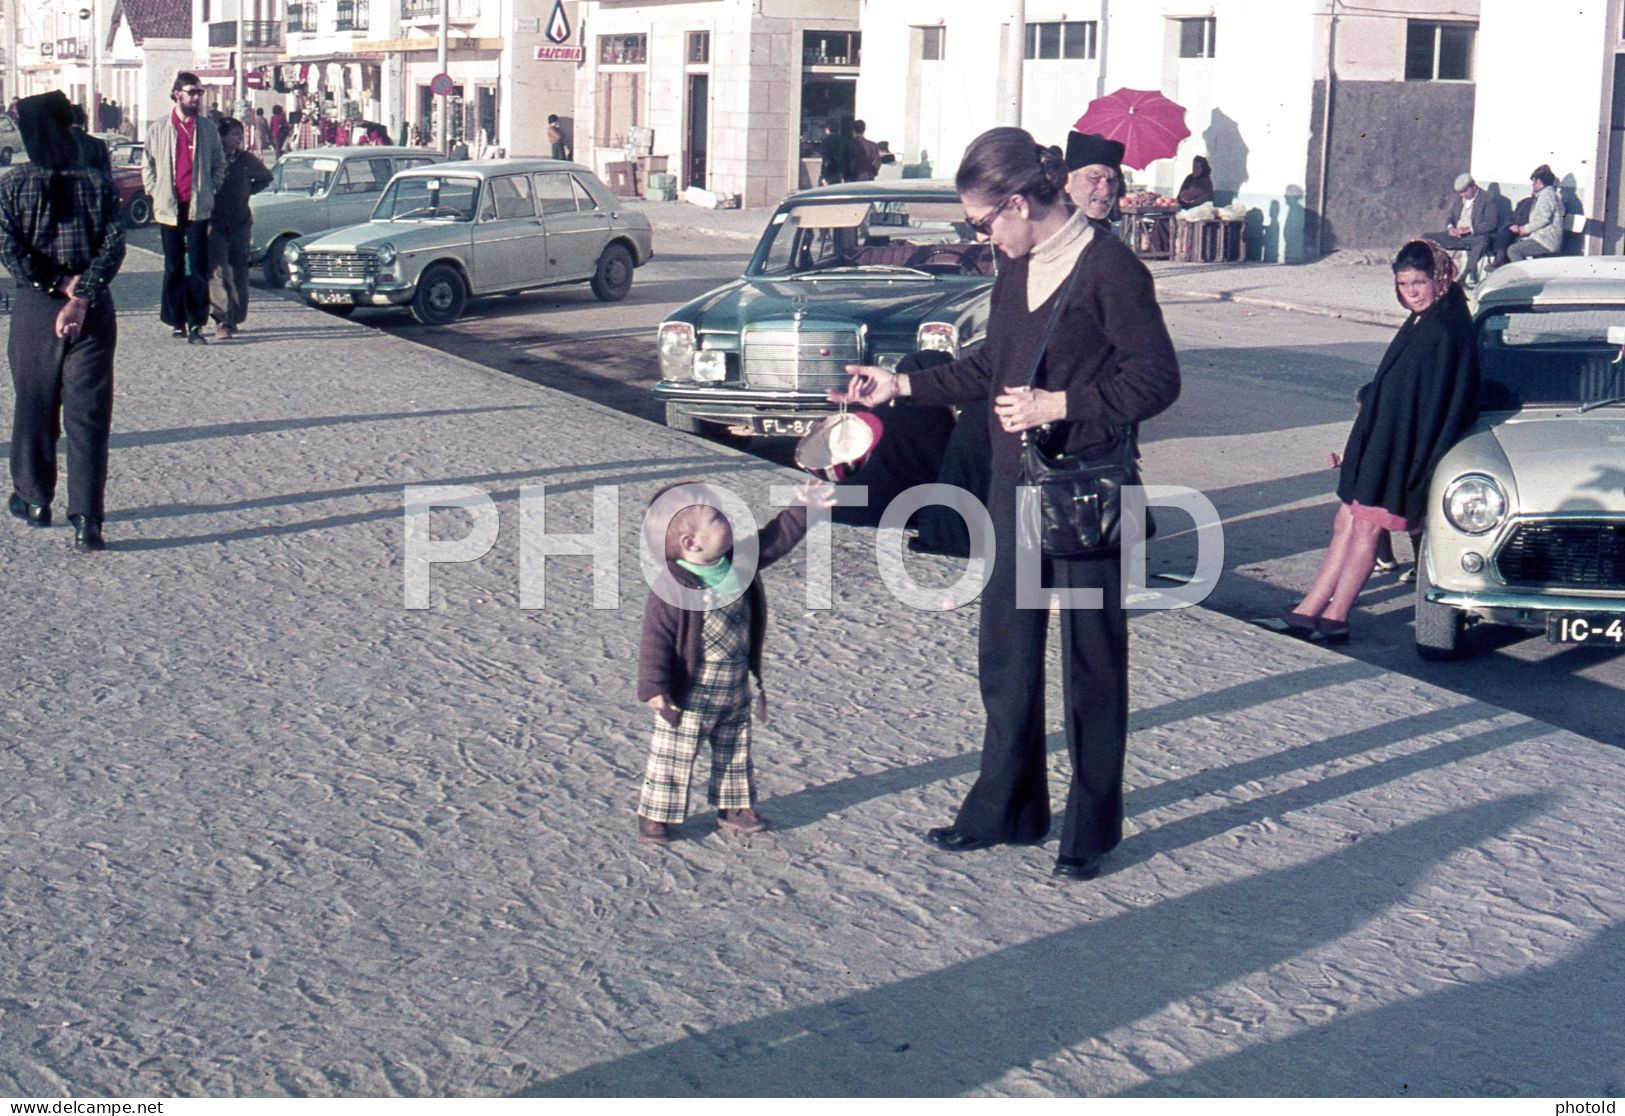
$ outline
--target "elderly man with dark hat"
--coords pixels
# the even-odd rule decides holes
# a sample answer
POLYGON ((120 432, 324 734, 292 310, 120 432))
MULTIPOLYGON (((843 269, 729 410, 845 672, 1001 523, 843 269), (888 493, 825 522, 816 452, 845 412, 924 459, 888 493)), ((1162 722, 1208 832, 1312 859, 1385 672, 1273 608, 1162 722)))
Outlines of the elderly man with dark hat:
POLYGON ((109 285, 125 257, 125 244, 116 193, 108 176, 81 163, 68 100, 58 91, 21 99, 17 122, 30 162, 0 179, 0 260, 17 281, 7 348, 16 401, 9 456, 13 488, 7 507, 12 516, 34 527, 50 526, 57 479, 57 441, 65 427, 71 464, 68 479, 68 518, 74 527, 77 550, 102 550, 103 504, 111 423, 116 317, 109 285))
POLYGON ((1068 175, 1066 190, 1068 195, 1091 221, 1107 222, 1123 189, 1121 166, 1125 148, 1122 143, 1093 134, 1074 131, 1068 133, 1065 159, 1068 175))

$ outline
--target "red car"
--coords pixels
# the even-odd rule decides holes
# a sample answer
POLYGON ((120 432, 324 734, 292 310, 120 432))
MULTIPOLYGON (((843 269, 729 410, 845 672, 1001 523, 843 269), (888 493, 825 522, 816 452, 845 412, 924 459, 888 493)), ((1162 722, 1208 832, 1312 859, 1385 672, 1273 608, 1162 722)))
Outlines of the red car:
POLYGON ((145 192, 140 169, 144 158, 144 143, 130 142, 110 147, 113 182, 119 197, 122 213, 128 227, 140 227, 150 223, 153 216, 152 201, 145 192))

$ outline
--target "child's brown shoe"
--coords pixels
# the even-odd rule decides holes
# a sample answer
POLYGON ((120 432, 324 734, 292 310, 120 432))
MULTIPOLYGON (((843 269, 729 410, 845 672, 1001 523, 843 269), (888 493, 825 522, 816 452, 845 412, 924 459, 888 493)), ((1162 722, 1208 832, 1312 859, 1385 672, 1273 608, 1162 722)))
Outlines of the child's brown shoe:
POLYGON ((768 820, 752 808, 718 810, 717 825, 721 831, 744 835, 758 834, 770 828, 768 820))
POLYGON ((665 823, 660 822, 638 815, 639 831, 639 836, 642 840, 664 845, 671 843, 671 834, 669 826, 665 823))

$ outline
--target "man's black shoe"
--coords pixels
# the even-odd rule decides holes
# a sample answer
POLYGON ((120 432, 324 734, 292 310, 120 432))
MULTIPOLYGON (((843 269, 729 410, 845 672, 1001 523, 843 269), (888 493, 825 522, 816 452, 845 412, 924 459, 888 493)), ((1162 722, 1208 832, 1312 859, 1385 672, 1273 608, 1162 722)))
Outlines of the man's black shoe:
POLYGON ((1098 877, 1101 873, 1104 854, 1097 854, 1092 856, 1082 857, 1058 857, 1052 871, 1052 876, 1065 879, 1090 880, 1098 877))
POLYGON ((106 548, 102 533, 102 520, 82 515, 70 515, 69 519, 75 530, 74 549, 81 551, 99 551, 106 548))
POLYGON ((39 505, 28 503, 15 491, 10 497, 8 504, 8 511, 14 517, 36 527, 48 527, 52 521, 52 513, 49 505, 39 505))
POLYGON ((952 826, 931 828, 926 834, 926 839, 939 847, 951 852, 965 852, 990 847, 999 842, 975 837, 952 826))
POLYGON ((174 338, 183 338, 187 336, 187 330, 183 327, 177 327, 172 328, 171 335, 174 338))
POLYGON ((201 327, 192 327, 187 331, 186 338, 188 344, 195 344, 202 345, 207 344, 207 340, 203 335, 201 331, 201 327))

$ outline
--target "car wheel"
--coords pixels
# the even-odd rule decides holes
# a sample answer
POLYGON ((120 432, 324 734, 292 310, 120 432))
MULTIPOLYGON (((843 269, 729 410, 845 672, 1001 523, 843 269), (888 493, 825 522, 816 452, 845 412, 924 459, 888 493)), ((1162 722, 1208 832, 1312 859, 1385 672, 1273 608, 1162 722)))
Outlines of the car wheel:
POLYGON ((439 264, 427 269, 420 278, 411 305, 411 313, 416 320, 426 325, 445 325, 455 321, 461 314, 467 302, 467 290, 459 272, 449 265, 439 264))
POLYGON ((668 428, 678 431, 691 434, 700 434, 704 432, 704 424, 692 416, 690 412, 675 403, 667 403, 665 409, 665 424, 668 428))
POLYGON ((1431 584, 1427 569, 1431 558, 1424 548, 1416 557, 1416 593, 1414 613, 1414 637, 1417 654, 1425 661, 1447 661, 1458 655, 1464 620, 1459 609, 1426 600, 1431 584))
POLYGON ((591 281, 591 288, 596 297, 602 301, 611 302, 623 300, 631 290, 634 266, 631 254, 622 244, 612 244, 606 247, 599 258, 594 276, 591 281))
POLYGON ((143 193, 132 196, 126 206, 125 217, 128 226, 138 228, 151 223, 153 216, 152 199, 143 193))
POLYGON ((0 166, 10 165, 12 161, 14 152, 9 146, 0 147, 0 166))
POLYGON ((262 272, 266 283, 273 288, 285 288, 290 278, 289 267, 284 255, 284 251, 288 243, 295 238, 291 235, 284 235, 272 241, 262 262, 262 272))

